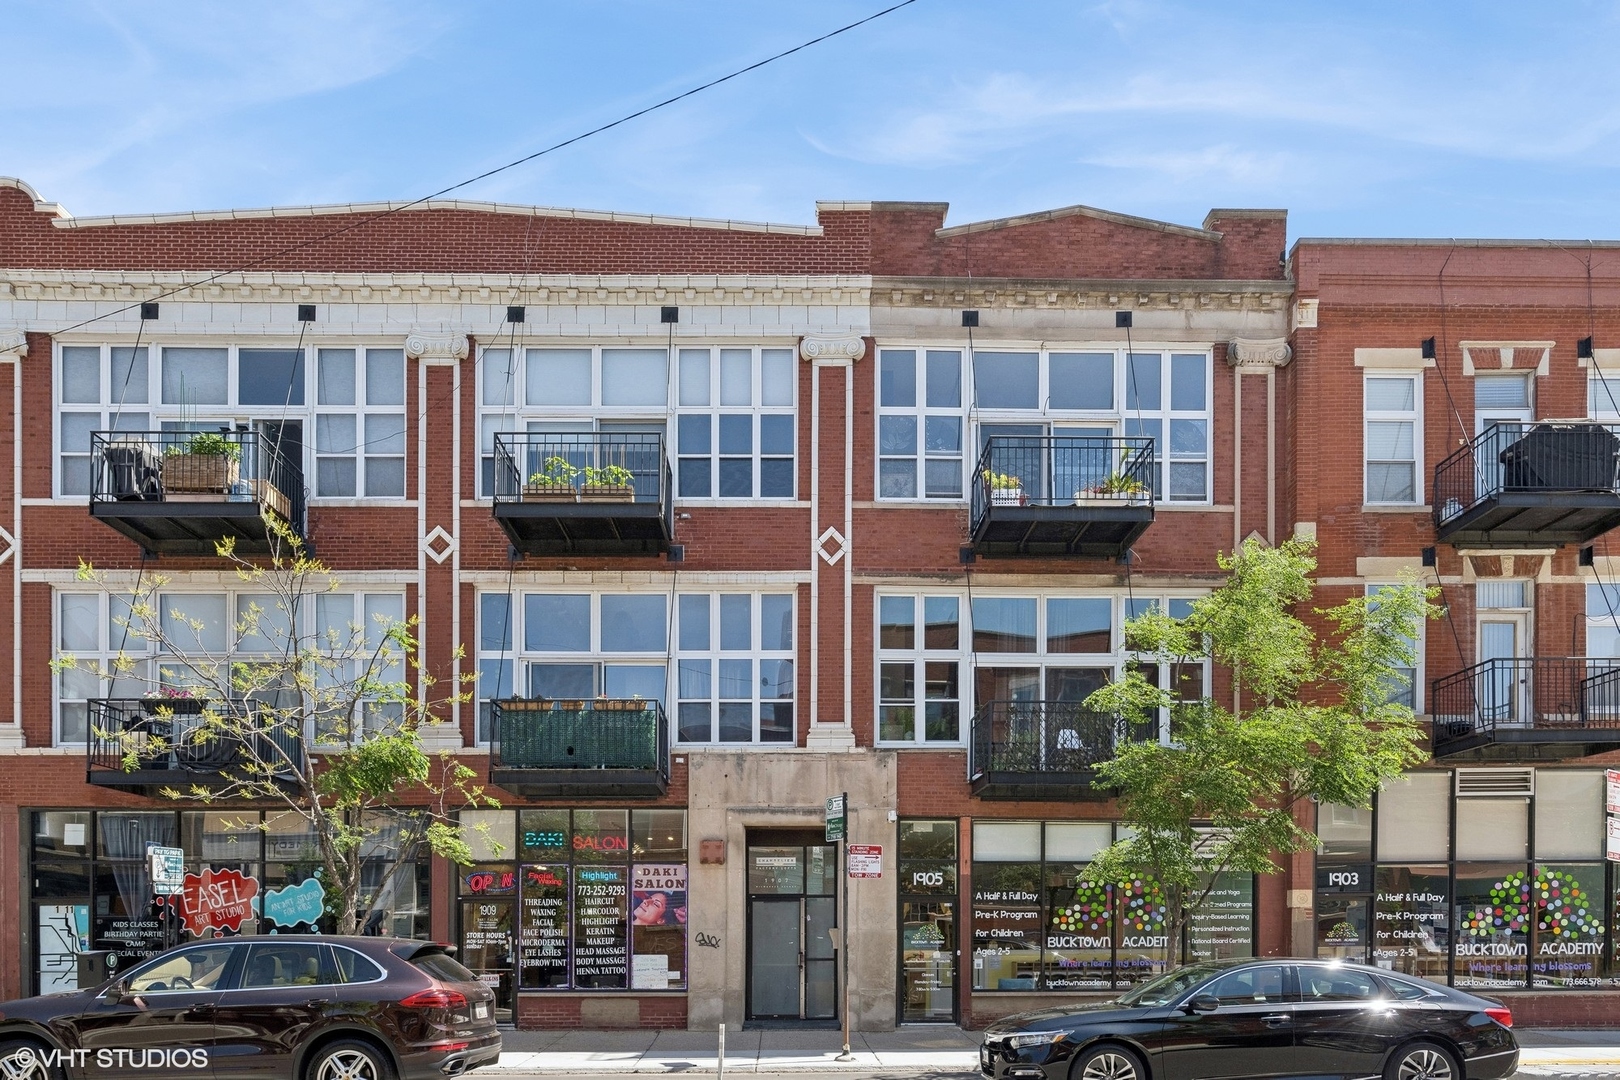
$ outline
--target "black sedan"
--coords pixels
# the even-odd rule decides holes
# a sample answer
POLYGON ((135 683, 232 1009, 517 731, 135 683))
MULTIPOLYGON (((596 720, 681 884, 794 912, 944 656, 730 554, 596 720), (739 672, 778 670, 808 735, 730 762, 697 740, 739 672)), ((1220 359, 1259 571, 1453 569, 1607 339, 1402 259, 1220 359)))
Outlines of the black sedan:
POLYGON ((198 1077, 316 1080, 423 1080, 453 1076, 497 1060, 501 1047, 492 992, 454 958, 449 946, 423 941, 366 937, 298 935, 219 939, 195 943, 158 955, 100 987, 0 1003, 0 1078, 7 1080, 75 1080, 79 1078, 198 1077))
POLYGON ((1010 1017, 988 1026, 981 1051, 981 1072, 998 1080, 1209 1080, 1282 1077, 1405 1080, 1501 1080, 1515 1073, 1519 1053, 1509 1010, 1500 1004, 1417 978, 1337 962, 1305 960, 1252 960, 1192 965, 1172 971, 1109 1002, 1049 1009, 1010 1017))

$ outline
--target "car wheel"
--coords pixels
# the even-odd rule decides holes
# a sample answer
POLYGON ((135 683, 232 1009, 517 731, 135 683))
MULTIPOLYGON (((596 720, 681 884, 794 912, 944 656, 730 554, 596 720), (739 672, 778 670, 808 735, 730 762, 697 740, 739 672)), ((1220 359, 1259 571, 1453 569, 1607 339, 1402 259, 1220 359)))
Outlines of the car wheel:
POLYGON ((1384 1073, 1385 1080, 1461 1080, 1461 1075, 1452 1054, 1440 1045, 1430 1042, 1417 1042, 1400 1048, 1390 1059, 1384 1073))
POLYGON ((1071 1080, 1148 1080, 1146 1071, 1135 1054, 1121 1046, 1113 1045, 1100 1045, 1083 1052, 1075 1061, 1070 1074, 1071 1080))
POLYGON ((33 1041, 12 1039, 0 1042, 0 1080, 60 1080, 62 1073, 60 1067, 47 1063, 45 1047, 33 1041))
MULTIPOLYGON (((355 1040, 333 1042, 316 1053, 305 1072, 306 1080, 391 1080, 392 1071, 386 1058, 371 1044, 355 1040)), ((1 1076, 0 1080, 10 1080, 1 1076)))

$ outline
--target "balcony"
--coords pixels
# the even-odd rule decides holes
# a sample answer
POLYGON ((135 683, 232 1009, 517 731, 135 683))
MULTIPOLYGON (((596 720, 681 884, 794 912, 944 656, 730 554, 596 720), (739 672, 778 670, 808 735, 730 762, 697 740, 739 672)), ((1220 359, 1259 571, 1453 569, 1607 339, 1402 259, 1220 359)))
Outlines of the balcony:
POLYGON ((1154 520, 1154 463, 1153 439, 1088 436, 996 436, 989 438, 972 476, 971 543, 977 553, 988 556, 1091 556, 1116 558, 1124 555, 1154 520))
POLYGON ((200 432, 177 431, 92 433, 91 513, 153 554, 214 555, 218 543, 229 536, 241 554, 270 554, 278 538, 264 518, 272 514, 305 537, 305 481, 296 453, 286 453, 261 431, 200 432))
POLYGON ((493 513, 517 550, 526 555, 654 555, 668 550, 673 533, 672 482, 662 433, 577 432, 573 433, 505 433, 494 437, 493 513))
POLYGON ((1467 547, 1512 547, 1584 544, 1620 524, 1620 440, 1608 426, 1580 421, 1545 421, 1533 425, 1499 424, 1488 429, 1436 466, 1433 502, 1437 536, 1444 542, 1467 547))
POLYGON ((1620 747, 1620 659, 1542 657, 1491 659, 1432 682, 1430 704, 1433 721, 1433 748, 1436 758, 1467 754, 1482 758, 1575 758, 1620 747))
POLYGON ((232 721, 239 734, 202 738, 204 701, 198 699, 150 698, 142 699, 101 699, 88 702, 87 781, 92 784, 155 794, 166 787, 187 791, 196 786, 221 790, 243 781, 261 782, 266 776, 263 766, 274 766, 276 781, 292 784, 304 765, 304 742, 294 734, 280 729, 244 733, 254 742, 243 742, 242 723, 232 721))
POLYGON ((508 699, 492 702, 493 740, 491 750, 490 783, 524 795, 535 797, 659 797, 667 792, 669 781, 669 725, 660 703, 639 699, 598 699, 591 701, 508 699))
POLYGON ((1085 709, 1079 703, 1038 701, 997 701, 984 704, 972 717, 969 759, 969 778, 972 795, 982 799, 1042 799, 1065 800, 1110 797, 1112 790, 1095 787, 1095 766, 1113 758, 1121 727, 1117 718, 1085 709))

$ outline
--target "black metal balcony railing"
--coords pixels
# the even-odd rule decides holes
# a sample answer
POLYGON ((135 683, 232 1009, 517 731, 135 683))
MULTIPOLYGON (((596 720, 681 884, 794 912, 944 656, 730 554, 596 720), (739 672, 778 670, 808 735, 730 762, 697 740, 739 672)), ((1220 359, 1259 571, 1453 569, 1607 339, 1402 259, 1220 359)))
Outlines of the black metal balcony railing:
POLYGON ((1080 703, 1048 701, 992 701, 981 706, 972 717, 969 754, 969 778, 973 793, 983 798, 1070 798, 1107 795, 1106 791, 1094 790, 1095 766, 1112 759, 1123 733, 1122 722, 1113 716, 1086 709, 1080 703))
POLYGON ((271 538, 261 516, 264 510, 272 511, 302 536, 306 536, 306 490, 299 457, 261 430, 207 432, 168 431, 91 433, 91 512, 151 551, 181 554, 212 554, 218 541, 231 535, 244 550, 263 550, 271 538))
POLYGON ((227 722, 232 731, 202 737, 204 702, 200 699, 154 698, 146 699, 98 699, 88 702, 87 771, 89 782, 105 786, 144 788, 156 786, 218 786, 237 780, 292 779, 304 766, 304 742, 296 733, 267 722, 260 731, 244 711, 253 707, 240 701, 212 707, 237 713, 227 722), (133 770, 127 767, 133 754, 133 770))
POLYGON ((1429 705, 1433 721, 1433 743, 1436 756, 1445 756, 1495 744, 1620 744, 1620 659, 1573 657, 1495 658, 1432 681, 1429 705))
POLYGON ((529 554, 599 553, 604 554, 656 553, 667 549, 673 532, 672 477, 661 432, 507 432, 495 435, 492 486, 494 514, 519 550, 529 554))
POLYGON ((660 702, 640 699, 602 699, 579 701, 532 699, 506 699, 492 702, 491 783, 523 792, 562 795, 660 795, 667 791, 669 779, 670 733, 666 716, 660 702))
POLYGON ((1152 438, 1050 435, 1046 436, 991 436, 973 473, 971 512, 974 545, 989 554, 1069 554, 1119 556, 1144 532, 1153 519, 1157 472, 1152 438))
POLYGON ((1532 425, 1496 424, 1435 466, 1433 510, 1437 533, 1450 542, 1504 546, 1526 543, 1583 543, 1620 524, 1620 440, 1612 426, 1580 421, 1542 421, 1532 425))

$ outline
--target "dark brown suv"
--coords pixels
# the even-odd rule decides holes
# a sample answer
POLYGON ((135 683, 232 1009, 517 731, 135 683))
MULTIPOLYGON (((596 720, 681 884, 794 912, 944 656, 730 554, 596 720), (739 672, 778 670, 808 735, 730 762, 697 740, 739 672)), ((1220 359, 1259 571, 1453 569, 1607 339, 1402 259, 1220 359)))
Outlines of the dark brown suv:
POLYGON ((414 940, 365 937, 294 935, 219 939, 194 943, 163 953, 98 988, 0 1003, 0 1075, 12 1080, 184 1076, 313 1080, 425 1080, 456 1075, 498 1060, 502 1040, 494 1020, 494 994, 453 958, 450 946, 414 940))

